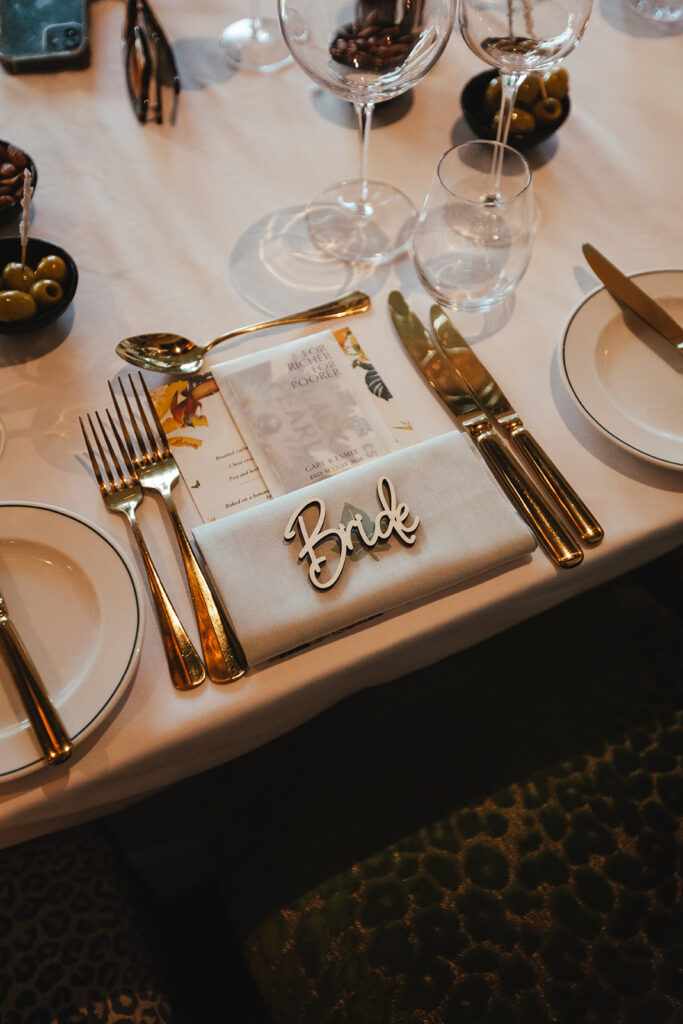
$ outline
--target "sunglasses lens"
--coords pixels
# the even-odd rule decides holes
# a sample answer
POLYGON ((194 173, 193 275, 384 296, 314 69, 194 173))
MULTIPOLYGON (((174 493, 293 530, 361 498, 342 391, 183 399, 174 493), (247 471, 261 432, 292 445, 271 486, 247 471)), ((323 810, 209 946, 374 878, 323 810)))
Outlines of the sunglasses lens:
POLYGON ((134 26, 127 53, 127 74, 129 89, 136 106, 138 116, 143 120, 148 100, 149 68, 149 56, 139 26, 134 26))

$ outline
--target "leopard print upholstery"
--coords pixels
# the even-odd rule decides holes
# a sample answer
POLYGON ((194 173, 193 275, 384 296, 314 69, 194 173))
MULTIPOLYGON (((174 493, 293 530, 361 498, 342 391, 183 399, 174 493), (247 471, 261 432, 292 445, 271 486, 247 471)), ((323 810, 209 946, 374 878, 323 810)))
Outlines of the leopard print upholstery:
POLYGON ((172 1024, 171 1008, 119 866, 101 832, 94 826, 82 826, 0 851, 0 1021, 4 1024, 172 1024))
POLYGON ((683 813, 683 714, 666 725, 638 731, 602 756, 578 757, 537 778, 529 779, 419 831, 331 879, 266 919, 245 938, 251 969, 268 998, 271 1017, 278 1022, 360 1024, 390 1021, 396 1024, 516 1024, 627 1022, 657 1024, 683 1020, 683 904, 681 888, 681 817, 683 813))
POLYGON ((206 780, 203 790, 223 880, 224 899, 273 1024, 683 1024, 683 997, 683 561, 678 560, 673 577, 644 570, 585 595, 425 672, 359 695, 206 780))

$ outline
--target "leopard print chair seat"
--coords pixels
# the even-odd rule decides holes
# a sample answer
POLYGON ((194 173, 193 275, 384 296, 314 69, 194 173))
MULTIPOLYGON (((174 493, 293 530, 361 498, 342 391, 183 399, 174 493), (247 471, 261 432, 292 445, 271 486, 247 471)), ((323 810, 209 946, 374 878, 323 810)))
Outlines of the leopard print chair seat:
POLYGON ((226 906, 273 1024, 681 1024, 683 1017, 683 559, 678 555, 573 600, 429 670, 354 697, 272 744, 210 775, 201 782, 207 822, 218 856, 226 906))
POLYGON ((0 851, 0 1021, 4 1024, 172 1024, 174 1018, 165 987, 161 980, 127 882, 107 841, 96 826, 81 826, 0 851))

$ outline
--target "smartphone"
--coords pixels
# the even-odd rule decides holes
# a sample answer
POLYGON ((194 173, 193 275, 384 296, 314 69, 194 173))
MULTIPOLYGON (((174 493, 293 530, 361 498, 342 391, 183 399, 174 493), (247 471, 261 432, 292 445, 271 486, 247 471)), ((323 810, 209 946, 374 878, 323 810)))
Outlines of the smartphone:
POLYGON ((0 0, 0 63, 10 72, 53 70, 68 67, 84 67, 88 65, 90 51, 88 34, 86 0, 0 0))

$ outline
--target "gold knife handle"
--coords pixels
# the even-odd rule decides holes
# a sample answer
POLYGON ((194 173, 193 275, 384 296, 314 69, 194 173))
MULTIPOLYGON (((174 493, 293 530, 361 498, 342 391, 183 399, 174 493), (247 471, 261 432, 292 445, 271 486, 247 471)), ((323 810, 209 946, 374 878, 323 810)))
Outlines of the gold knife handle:
POLYGON ((511 438, 562 508, 579 533, 579 537, 587 544, 593 545, 599 543, 604 538, 604 530, 591 512, 550 458, 523 424, 518 420, 505 427, 511 438))
POLYGON ((48 695, 32 660, 19 635, 9 619, 3 616, 0 620, 0 643, 24 707, 35 732, 48 764, 62 763, 70 756, 72 749, 71 741, 58 713, 48 695))
POLYGON ((583 559, 583 551, 559 521, 509 454, 490 426, 481 426, 477 432, 470 432, 490 468, 524 519, 532 529, 545 551, 564 569, 579 565, 583 559))

